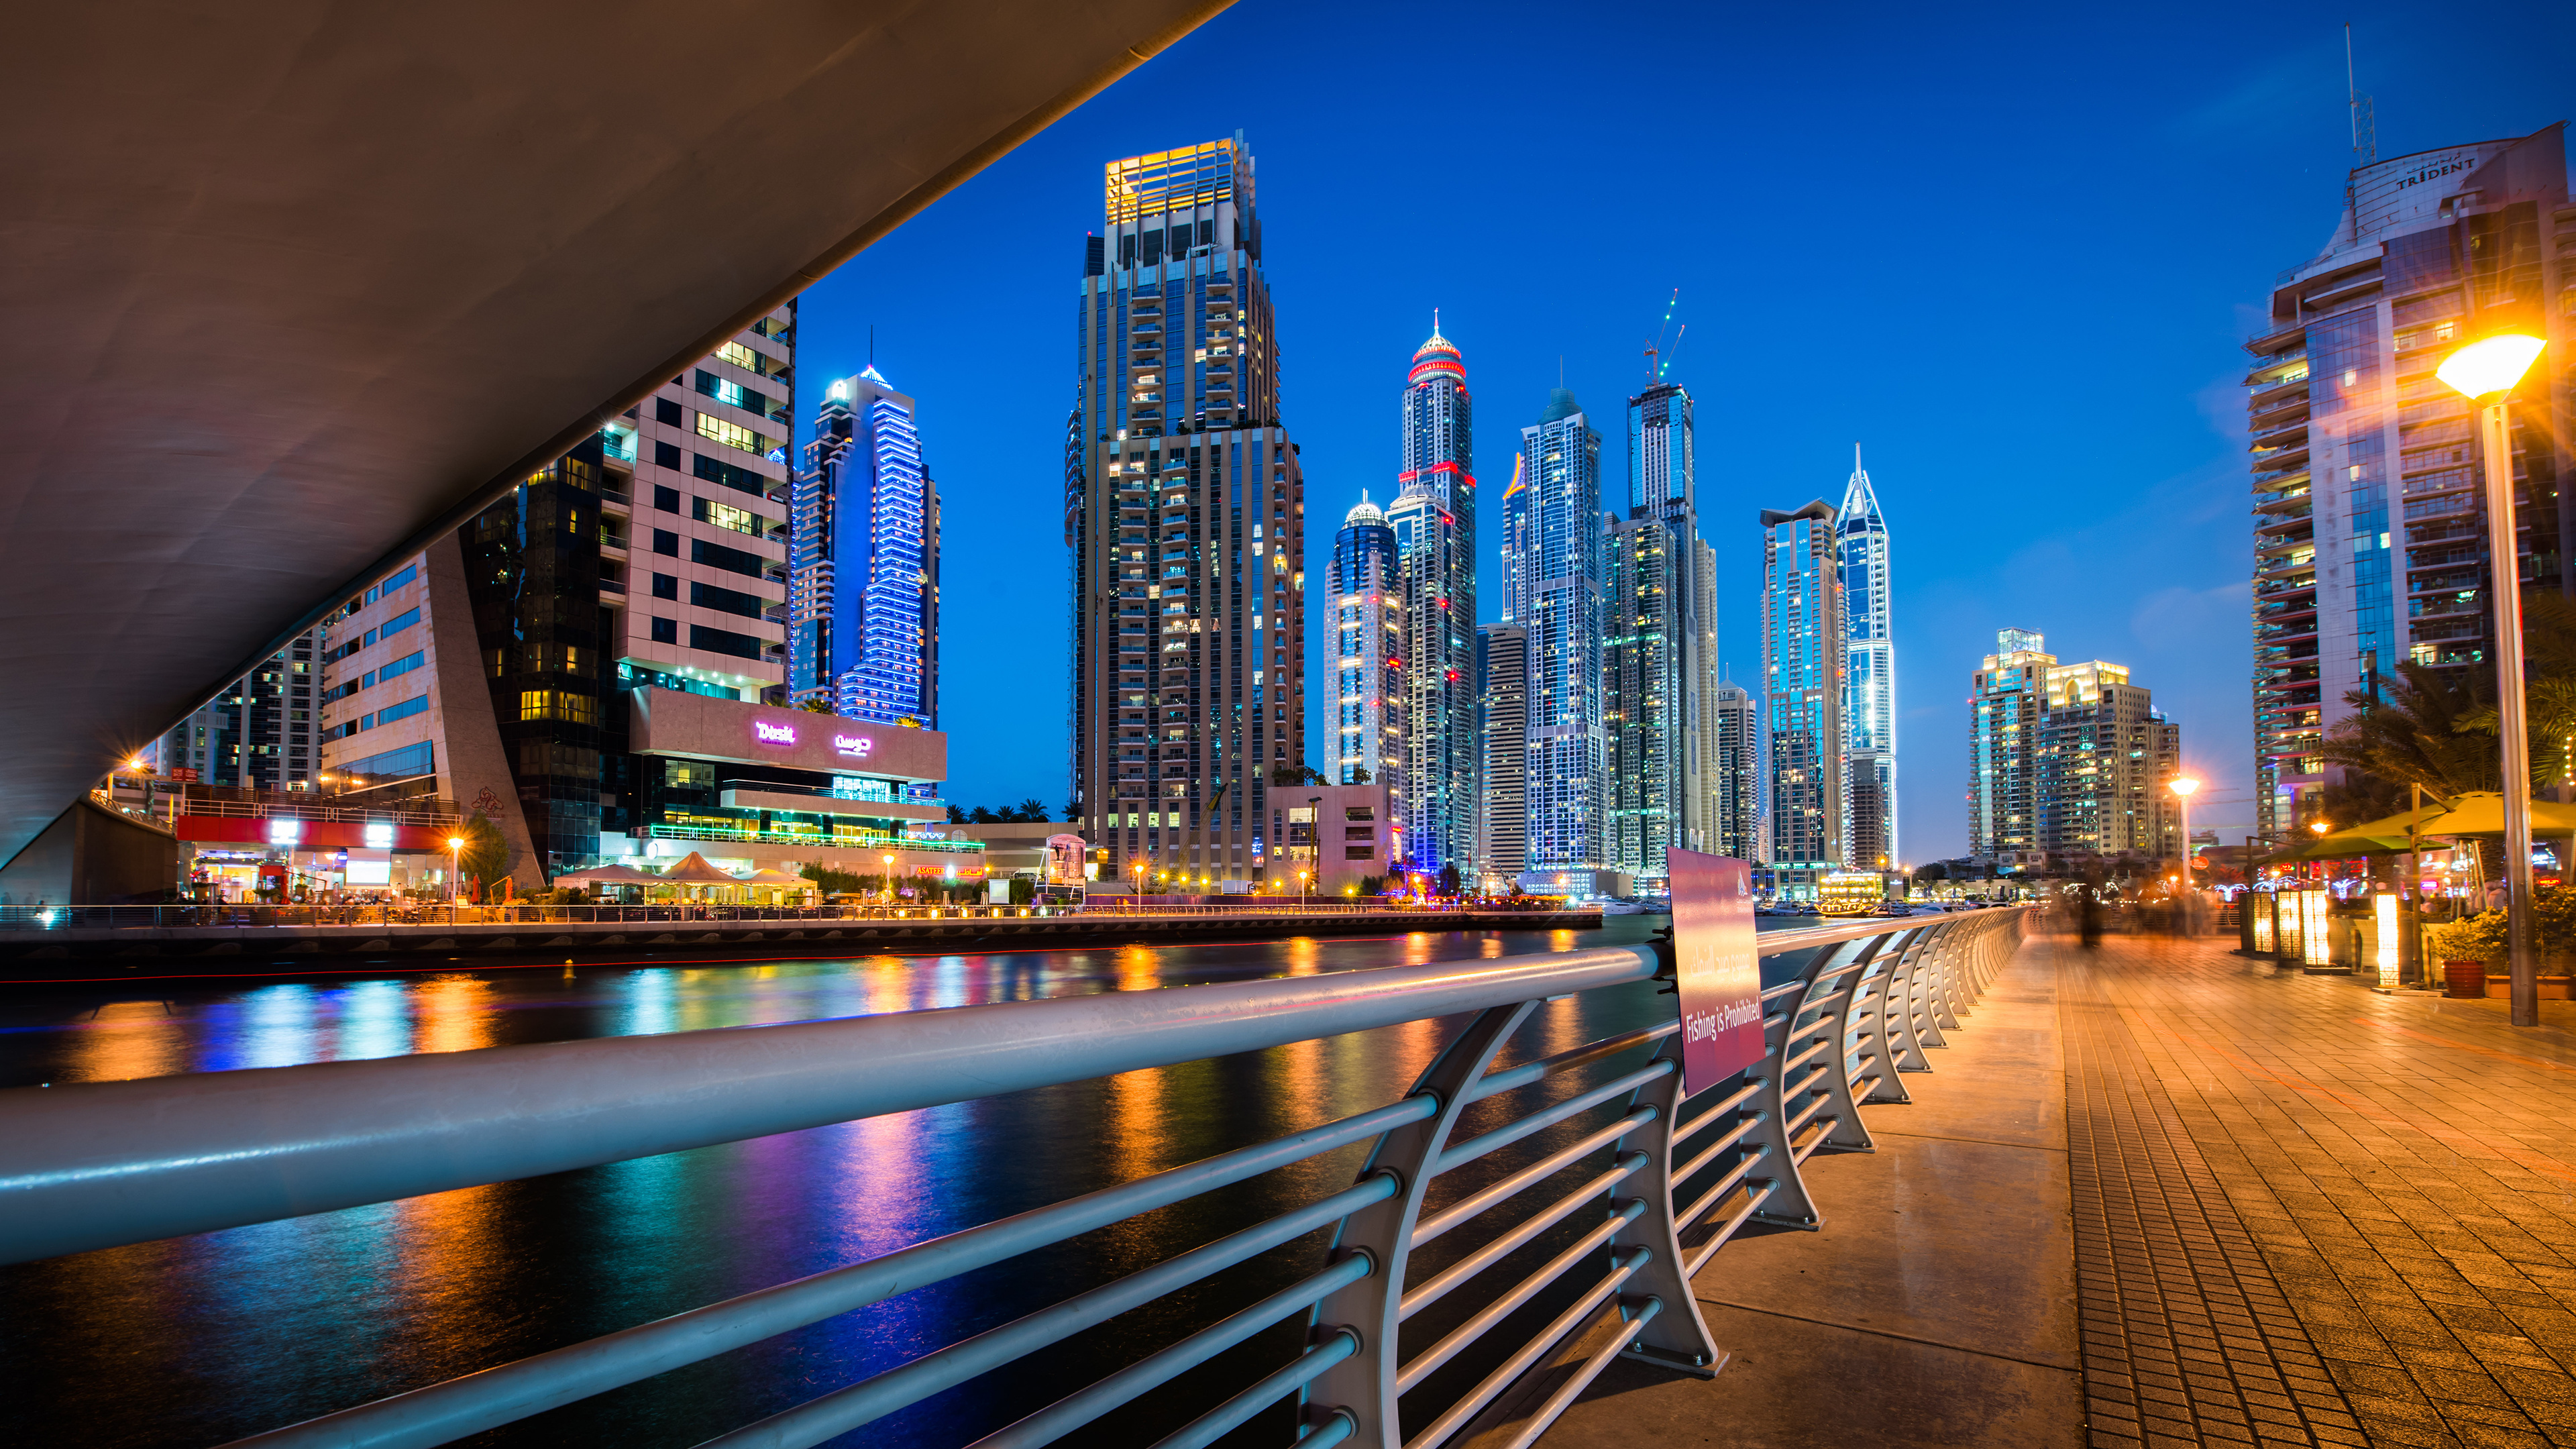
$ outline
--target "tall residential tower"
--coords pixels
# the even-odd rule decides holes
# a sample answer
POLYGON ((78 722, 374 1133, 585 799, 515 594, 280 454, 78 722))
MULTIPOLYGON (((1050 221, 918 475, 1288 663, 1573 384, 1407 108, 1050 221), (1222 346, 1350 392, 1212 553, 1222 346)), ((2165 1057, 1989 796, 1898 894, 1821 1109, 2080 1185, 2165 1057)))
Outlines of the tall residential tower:
POLYGON ((1273 773, 1304 768, 1302 471, 1279 415, 1279 347, 1264 273, 1253 160, 1240 136, 1106 163, 1104 231, 1089 238, 1077 298, 1077 400, 1067 461, 1066 518, 1075 648, 1071 751, 1076 812, 1111 878, 1144 867, 1226 879, 1260 879, 1285 840, 1287 793, 1272 791, 1273 773))
POLYGON ((1538 421, 1522 429, 1522 483, 1507 501, 1506 533, 1527 543, 1520 556, 1519 602, 1528 636, 1526 811, 1530 871, 1558 872, 1601 867, 1605 850, 1606 745, 1601 695, 1605 568, 1599 468, 1600 437, 1571 392, 1559 386, 1538 421))
POLYGON ((1891 612, 1888 530, 1855 444, 1855 464, 1840 513, 1841 578, 1847 631, 1845 720, 1848 736, 1850 778, 1846 787, 1852 828, 1846 856, 1856 869, 1887 869, 1899 862, 1895 753, 1896 711, 1891 612))
POLYGON ((1662 878, 1667 848, 1712 849, 1717 805, 1713 744, 1719 725, 1716 709, 1714 554, 1701 536, 1696 513, 1694 403, 1685 388, 1659 379, 1628 401, 1628 511, 1612 525, 1607 547, 1604 706, 1609 757, 1606 862, 1615 868, 1662 878))
POLYGON ((2246 344, 2253 504, 2257 829, 2277 843, 2317 816, 2328 781, 2321 741, 2402 664, 2493 676, 2491 589, 2504 572, 2488 554, 2479 448, 2470 404, 2434 378, 2435 368, 2462 343, 2509 325, 2549 343, 2512 398, 2514 473, 2523 496, 2513 574, 2523 586, 2576 592, 2576 514, 2559 495, 2576 462, 2576 250, 2576 205, 2570 205, 2562 122, 2523 138, 2477 142, 2359 166, 2347 175, 2344 215, 2324 253, 2284 273, 2271 291, 2270 327, 2246 344))
POLYGON ((846 718, 937 727, 939 509, 936 489, 923 459, 915 403, 870 366, 858 375, 831 383, 820 407, 796 495, 789 596, 789 690, 797 703, 820 699, 846 718))
POLYGON ((1432 873, 1453 865, 1464 875, 1474 866, 1480 754, 1476 720, 1476 484, 1472 471, 1472 409, 1460 351, 1439 332, 1436 314, 1432 334, 1412 359, 1402 402, 1403 455, 1398 495, 1385 514, 1396 538, 1407 602, 1404 644, 1407 758, 1404 845, 1411 869, 1432 873))
POLYGON ((1336 659, 1335 754, 1333 777, 1337 784, 1376 782, 1385 784, 1399 831, 1403 828, 1406 715, 1404 648, 1405 605, 1395 537, 1383 514, 1364 494, 1348 513, 1334 543, 1330 577, 1336 659))
POLYGON ((1770 864, 1781 895, 1811 899, 1820 876, 1850 865, 1845 672, 1847 645, 1836 511, 1820 499, 1792 512, 1761 511, 1764 534, 1762 704, 1766 744, 1763 801, 1770 864))

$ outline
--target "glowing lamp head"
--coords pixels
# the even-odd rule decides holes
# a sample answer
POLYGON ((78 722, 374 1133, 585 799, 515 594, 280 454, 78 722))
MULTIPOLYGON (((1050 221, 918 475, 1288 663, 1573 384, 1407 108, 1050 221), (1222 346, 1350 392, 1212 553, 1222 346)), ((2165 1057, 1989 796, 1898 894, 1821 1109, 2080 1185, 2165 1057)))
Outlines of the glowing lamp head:
POLYGON ((447 842, 448 847, 452 850, 460 850, 465 842, 462 837, 451 837, 447 842))
POLYGON ((2320 835, 2327 833, 2331 830, 2330 822, 2322 820, 2311 821, 2308 828, 2320 835))
POLYGON ((2451 354, 2436 371, 2440 381, 2467 397, 2474 399, 2508 392, 2521 378, 2546 345, 2541 339, 2508 332, 2469 343, 2451 354))
POLYGON ((2169 788, 2177 795, 2188 797, 2197 791, 2201 783, 2198 779, 2188 777, 2179 777, 2170 782, 2169 788))

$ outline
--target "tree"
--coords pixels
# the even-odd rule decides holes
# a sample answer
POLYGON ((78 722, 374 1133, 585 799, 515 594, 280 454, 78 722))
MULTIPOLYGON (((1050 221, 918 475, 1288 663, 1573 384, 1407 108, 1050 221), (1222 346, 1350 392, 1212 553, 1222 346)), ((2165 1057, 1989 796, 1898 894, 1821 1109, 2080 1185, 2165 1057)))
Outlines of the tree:
POLYGON ((1017 818, 1026 823, 1047 823, 1051 819, 1042 801, 1035 797, 1026 797, 1020 804, 1017 811, 1017 818))
POLYGON ((1281 765, 1274 768, 1271 784, 1278 787, 1319 786, 1329 786, 1332 782, 1312 766, 1300 765, 1281 765))
POLYGON ((1363 766, 1357 766, 1352 768, 1350 780, 1346 783, 1357 784, 1371 783, 1372 778, 1371 772, 1363 766))
POLYGON ((1439 889, 1442 896, 1453 898, 1462 895, 1462 884, 1460 874, 1455 864, 1444 865, 1439 872, 1439 889))
POLYGON ((480 812, 468 816, 457 833, 466 842, 456 860, 461 880, 489 885, 509 873, 511 852, 498 827, 480 812))
POLYGON ((987 824, 996 823, 993 813, 988 807, 978 806, 972 810, 969 818, 971 823, 980 824, 987 824))
POLYGON ((951 824, 959 824, 970 823, 968 815, 964 808, 954 803, 950 803, 947 807, 947 822, 951 824))
POLYGON ((801 711, 827 715, 835 714, 835 710, 832 702, 825 698, 818 696, 806 700, 798 706, 801 711))

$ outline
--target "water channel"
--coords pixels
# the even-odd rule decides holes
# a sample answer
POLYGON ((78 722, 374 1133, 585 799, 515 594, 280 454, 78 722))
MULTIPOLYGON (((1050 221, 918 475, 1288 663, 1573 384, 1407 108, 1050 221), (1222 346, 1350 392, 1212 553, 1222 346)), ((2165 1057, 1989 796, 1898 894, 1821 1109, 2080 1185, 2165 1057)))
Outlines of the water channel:
MULTIPOLYGON (((17 1441, 112 1446, 210 1445, 674 1313, 1382 1104, 1402 1093, 1453 1024, 1420 1024, 398 1202, 0 1268, 0 1391, 17 1441)), ((0 990, 0 1087, 22 1087, 858 1015, 1637 942, 1665 918, 1636 916, 1594 932, 1470 933, 846 960, 640 962, 0 990)), ((1355 1147, 468 1441, 688 1446, 1348 1184, 1366 1149, 1355 1147)), ((1034 1363, 947 1392, 840 1442, 923 1447, 965 1444, 1206 1321, 1195 1298, 1147 1307, 1034 1363)), ((1671 1015, 1671 1001, 1638 984, 1545 1006, 1510 1055, 1537 1056, 1671 1015)), ((1143 1444, 1294 1349, 1291 1338, 1270 1342, 1262 1366, 1214 1364, 1189 1381, 1068 1443, 1143 1444)), ((1315 1267, 1317 1250, 1290 1264, 1251 1263, 1205 1285, 1220 1313, 1315 1267)), ((1252 1425, 1228 1442, 1283 1443, 1285 1418, 1252 1425)))

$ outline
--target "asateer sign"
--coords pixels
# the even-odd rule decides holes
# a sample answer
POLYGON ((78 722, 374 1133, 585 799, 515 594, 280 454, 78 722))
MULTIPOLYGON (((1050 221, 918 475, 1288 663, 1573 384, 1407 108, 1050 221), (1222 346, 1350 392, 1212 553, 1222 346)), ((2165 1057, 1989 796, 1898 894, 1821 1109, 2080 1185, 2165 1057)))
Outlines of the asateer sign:
POLYGON ((1744 861, 1676 849, 1668 851, 1681 1025, 1684 1091, 1695 1094, 1761 1060, 1764 1053, 1760 978, 1748 867, 1744 861))

